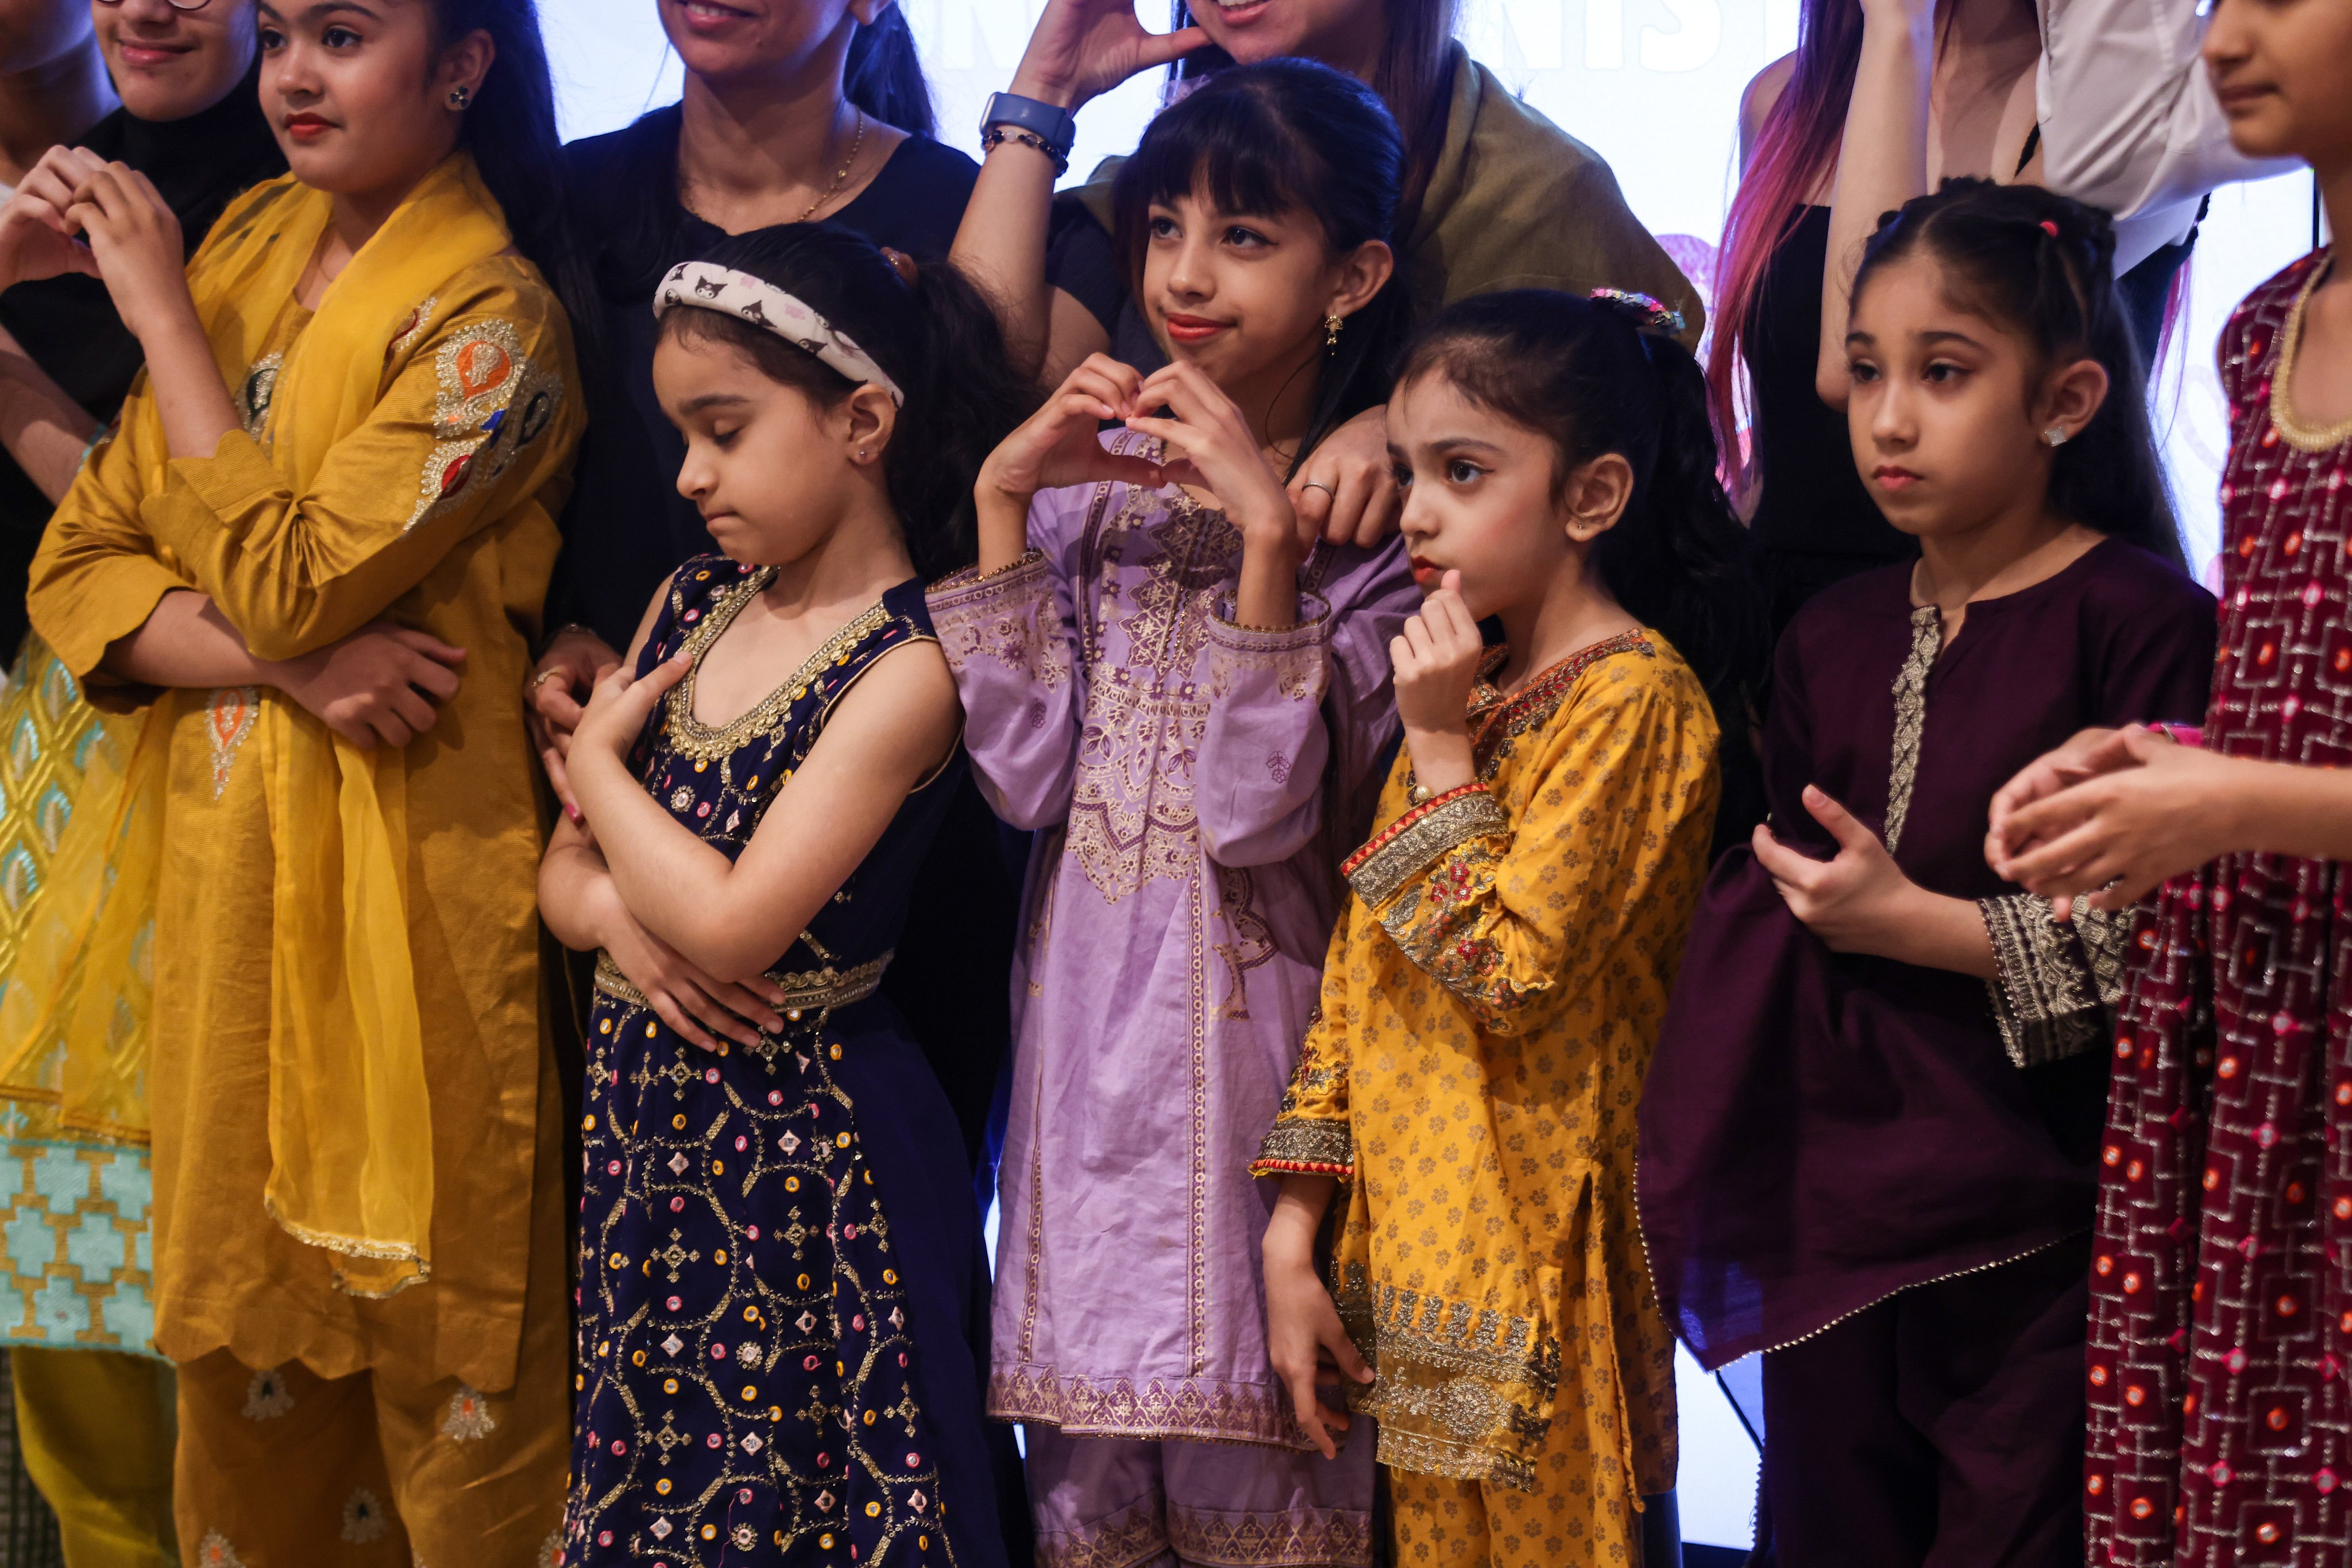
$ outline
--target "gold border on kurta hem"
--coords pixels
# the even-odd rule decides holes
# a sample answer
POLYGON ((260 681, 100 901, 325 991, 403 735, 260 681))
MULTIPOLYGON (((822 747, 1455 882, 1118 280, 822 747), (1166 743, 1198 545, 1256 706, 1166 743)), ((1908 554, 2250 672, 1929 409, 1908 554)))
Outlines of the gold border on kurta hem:
POLYGON ((1561 1362, 1559 1342, 1534 1320, 1370 1280, 1364 1263, 1348 1263, 1335 1297, 1339 1311, 1352 1335, 1433 1368, 1525 1384, 1548 1404, 1557 1388, 1561 1362))
POLYGON ((1505 1486, 1530 1494, 1540 1489, 1533 1463, 1478 1447, 1381 1424, 1377 1428, 1377 1458, 1379 1464, 1393 1469, 1505 1486))
POLYGON ((1346 1264, 1333 1298, 1343 1326, 1379 1374, 1369 1390, 1349 1390, 1349 1405, 1379 1422, 1381 1462, 1421 1472, 1487 1481, 1531 1491, 1537 1483, 1531 1456, 1541 1448, 1550 1426, 1560 1368, 1559 1342, 1532 1319, 1370 1280, 1365 1264, 1346 1264))
POLYGON ((1055 1426, 1067 1436, 1130 1438, 1175 1438, 1311 1451, 1312 1445, 1297 1426, 1286 1392, 1272 1386, 1225 1384, 1205 1379, 1094 1379, 1061 1374, 1043 1367, 1013 1368, 991 1373, 985 1407, 992 1418, 1055 1426))

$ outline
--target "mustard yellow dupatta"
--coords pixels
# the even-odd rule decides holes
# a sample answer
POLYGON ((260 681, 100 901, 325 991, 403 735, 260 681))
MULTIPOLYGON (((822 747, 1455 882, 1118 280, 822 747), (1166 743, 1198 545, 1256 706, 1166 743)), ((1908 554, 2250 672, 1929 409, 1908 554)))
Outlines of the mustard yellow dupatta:
MULTIPOLYGON (((269 1047, 271 1166, 264 1201, 287 1232, 338 1254, 337 1285, 357 1295, 385 1296, 429 1277, 434 1184, 430 1106, 408 933, 406 765, 399 751, 357 749, 288 701, 263 701, 246 743, 262 757, 275 859, 269 1047)), ((278 368, 266 445, 273 464, 298 493, 310 484, 332 447, 365 423, 402 369, 436 288, 511 245, 500 211, 462 152, 426 176, 338 277, 278 368)), ((120 775, 94 773, 68 831, 37 929, 26 937, 57 975, 130 960, 152 918, 169 731, 197 694, 170 692, 151 705, 120 775)), ((226 381, 234 386, 259 355, 328 225, 331 198, 287 178, 259 188, 231 208, 190 266, 189 286, 226 381)), ((144 1122, 144 1103, 120 1105, 126 1052, 144 1061, 145 1041, 110 1037, 89 1003, 65 1019, 64 1109, 144 1122)), ((0 1072, 59 1032, 58 1009, 80 1001, 57 988, 11 986, 0 1002, 0 1072)), ((446 407, 461 416, 478 392, 502 384, 510 370, 496 343, 471 344, 444 369, 446 407)), ((505 433, 454 420, 433 475, 446 495, 458 488, 475 454, 505 433)), ((135 394, 127 412, 154 460, 144 505, 161 504, 167 445, 152 398, 135 394)))

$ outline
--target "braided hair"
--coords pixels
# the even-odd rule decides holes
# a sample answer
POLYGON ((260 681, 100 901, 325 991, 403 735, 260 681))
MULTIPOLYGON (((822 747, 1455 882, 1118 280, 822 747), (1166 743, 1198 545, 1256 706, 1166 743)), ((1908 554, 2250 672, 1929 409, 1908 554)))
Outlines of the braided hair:
POLYGON ((2147 411, 2147 369, 2114 280, 2115 235, 2110 214, 2040 187, 1955 177, 1882 217, 1857 271, 1852 296, 1858 301, 1875 272, 1911 256, 1929 257, 1941 270, 1946 295, 1955 305, 2012 330, 2033 345, 2044 368, 2087 358, 2102 365, 2109 380, 2109 394, 2090 421, 2055 453, 2049 490, 2051 510, 2074 522, 2139 546, 2187 571, 2179 533, 2147 411))

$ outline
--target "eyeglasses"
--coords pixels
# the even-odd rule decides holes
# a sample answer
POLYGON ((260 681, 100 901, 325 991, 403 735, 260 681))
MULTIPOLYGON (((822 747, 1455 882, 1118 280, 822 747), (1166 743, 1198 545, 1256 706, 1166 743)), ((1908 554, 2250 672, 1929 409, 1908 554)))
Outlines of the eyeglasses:
MULTIPOLYGON (((176 12, 190 13, 204 10, 210 0, 167 0, 170 8, 176 12)), ((110 5, 121 5, 125 0, 96 0, 97 4, 110 5)))

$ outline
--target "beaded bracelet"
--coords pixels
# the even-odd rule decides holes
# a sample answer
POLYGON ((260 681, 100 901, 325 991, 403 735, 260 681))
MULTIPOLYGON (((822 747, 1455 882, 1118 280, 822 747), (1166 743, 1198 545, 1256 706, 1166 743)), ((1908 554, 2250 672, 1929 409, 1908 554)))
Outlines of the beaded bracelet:
POLYGON ((1068 154, 1058 151, 1035 133, 1013 126, 1000 124, 990 127, 981 139, 984 154, 1007 142, 1016 143, 1029 147, 1045 156, 1053 164, 1057 176, 1066 173, 1068 165, 1068 154))

